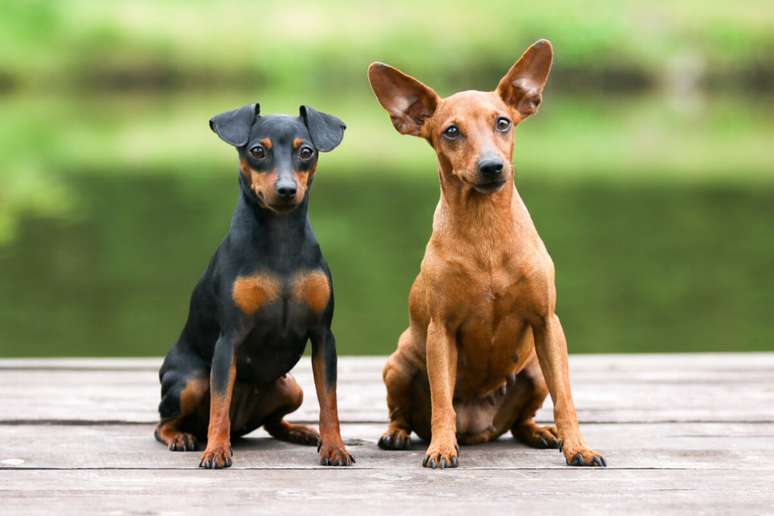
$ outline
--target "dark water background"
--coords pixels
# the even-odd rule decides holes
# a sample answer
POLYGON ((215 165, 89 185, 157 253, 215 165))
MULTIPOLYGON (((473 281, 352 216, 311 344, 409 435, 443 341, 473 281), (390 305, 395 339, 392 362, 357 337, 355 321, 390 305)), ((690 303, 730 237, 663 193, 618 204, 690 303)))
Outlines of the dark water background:
MULTIPOLYGON (((619 352, 771 349, 771 313, 774 288, 772 224, 774 220, 774 190, 765 188, 619 185, 526 179, 517 183, 557 267, 560 315, 565 325, 572 352, 619 352)), ((189 293, 226 230, 237 193, 236 173, 226 177, 114 177, 80 174, 69 183, 79 200, 77 212, 68 219, 24 218, 14 243, 0 248, 0 356, 97 355, 159 355, 175 340, 185 318, 189 293)), ((376 171, 367 181, 356 177, 318 177, 313 192, 310 217, 334 275, 337 302, 335 329, 342 354, 377 354, 390 352, 406 323, 406 296, 424 250, 438 193, 437 179, 432 173, 422 180, 387 180, 389 174, 376 171)))

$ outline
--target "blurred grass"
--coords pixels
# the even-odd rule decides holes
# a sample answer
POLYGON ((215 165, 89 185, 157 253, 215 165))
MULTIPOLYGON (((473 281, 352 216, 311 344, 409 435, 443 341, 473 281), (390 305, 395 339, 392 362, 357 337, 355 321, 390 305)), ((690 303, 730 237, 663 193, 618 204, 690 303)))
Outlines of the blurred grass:
POLYGON ((290 4, 235 0, 224 2, 161 0, 95 2, 88 0, 5 0, 0 6, 0 67, 12 82, 45 90, 106 85, 112 87, 194 85, 199 88, 238 84, 291 88, 294 92, 321 89, 346 91, 363 79, 366 65, 372 60, 384 60, 439 79, 435 84, 459 86, 460 79, 484 78, 488 85, 535 39, 546 36, 556 44, 558 71, 606 72, 612 70, 654 81, 668 79, 676 66, 688 61, 713 75, 716 70, 741 74, 772 64, 774 10, 768 0, 708 3, 697 0, 679 2, 632 0, 618 2, 562 0, 518 5, 506 0, 473 3, 457 0, 366 2, 298 0, 290 4))
MULTIPOLYGON (((0 153, 3 157, 3 170, 0 176, 0 242, 12 239, 18 219, 25 213, 56 215, 68 213, 77 195, 66 186, 65 175, 97 170, 104 174, 157 174, 159 169, 185 178, 197 174, 223 174, 232 168, 234 152, 210 132, 206 122, 212 114, 258 99, 266 113, 279 112, 297 113, 299 101, 280 91, 258 89, 255 93, 234 92, 218 95, 51 97, 28 95, 0 98, 0 153)), ((651 183, 773 184, 774 163, 769 142, 774 141, 774 104, 766 99, 753 100, 730 96, 698 96, 688 105, 653 95, 590 97, 548 93, 541 113, 518 128, 515 161, 518 174, 537 170, 553 179, 582 178, 589 181, 651 183)), ((344 143, 320 165, 324 175, 370 175, 368 163, 380 163, 386 175, 435 177, 435 157, 424 141, 400 136, 367 90, 344 98, 320 94, 307 95, 303 101, 336 114, 349 124, 344 143)))

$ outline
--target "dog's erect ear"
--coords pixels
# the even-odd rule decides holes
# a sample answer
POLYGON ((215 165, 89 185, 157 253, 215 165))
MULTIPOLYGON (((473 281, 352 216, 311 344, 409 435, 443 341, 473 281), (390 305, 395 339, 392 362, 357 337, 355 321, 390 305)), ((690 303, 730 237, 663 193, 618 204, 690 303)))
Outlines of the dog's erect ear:
POLYGON ((299 107, 299 112, 310 134, 312 141, 319 151, 326 152, 330 151, 337 147, 342 141, 346 126, 343 121, 336 117, 325 113, 319 112, 307 105, 303 105, 299 107))
POLYGON ((498 95, 524 118, 536 113, 542 100, 542 93, 550 72, 553 54, 552 44, 547 40, 541 39, 530 46, 500 81, 496 90, 498 95))
POLYGON ((243 147, 248 141, 250 129, 260 113, 260 105, 255 103, 230 111, 222 113, 211 118, 209 122, 211 129, 223 140, 227 143, 236 147, 243 147))
POLYGON ((426 120, 432 116, 439 102, 439 98, 435 91, 417 80, 386 64, 375 62, 370 65, 368 71, 369 82, 379 102, 388 113, 396 130, 402 134, 422 136, 422 129, 426 120))

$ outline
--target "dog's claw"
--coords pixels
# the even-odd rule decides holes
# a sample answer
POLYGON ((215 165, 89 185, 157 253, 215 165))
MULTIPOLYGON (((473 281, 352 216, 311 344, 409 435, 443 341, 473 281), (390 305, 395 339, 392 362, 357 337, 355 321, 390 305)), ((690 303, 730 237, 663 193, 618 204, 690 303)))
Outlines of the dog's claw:
POLYGON ((549 444, 546 440, 545 438, 540 438, 540 443, 543 448, 549 448, 549 444))
POLYGON ((571 463, 571 465, 576 466, 582 466, 583 464, 583 457, 582 453, 577 453, 574 457, 571 463))
POLYGON ((606 468, 607 466, 605 459, 601 456, 594 456, 592 459, 591 464, 594 466, 606 468))
POLYGON ((355 461, 353 457, 346 449, 343 443, 338 443, 333 445, 323 445, 320 452, 320 464, 324 466, 332 466, 336 467, 347 466, 351 466, 355 461))
POLYGON ((456 443, 445 443, 431 442, 429 447, 422 462, 423 466, 435 469, 443 469, 457 467, 458 463, 458 456, 456 450, 457 448, 456 443))
POLYGON ((232 451, 230 446, 215 446, 212 448, 206 448, 200 459, 199 467, 207 469, 217 469, 230 467, 232 464, 232 451))
POLYGON ((379 448, 386 450, 404 450, 409 448, 411 443, 409 434, 405 430, 399 429, 397 430, 389 430, 379 438, 378 443, 379 448))

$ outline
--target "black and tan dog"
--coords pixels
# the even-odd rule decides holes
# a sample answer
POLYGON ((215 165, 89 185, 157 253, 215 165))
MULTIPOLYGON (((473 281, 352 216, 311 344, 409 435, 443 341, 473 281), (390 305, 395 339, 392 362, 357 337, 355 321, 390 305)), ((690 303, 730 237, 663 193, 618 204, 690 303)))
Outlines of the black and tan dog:
POLYGON ((406 449, 411 431, 430 442, 423 464, 430 467, 453 467, 458 465, 458 443, 479 443, 494 440, 509 429, 517 439, 535 448, 562 448, 568 465, 606 466, 603 457, 586 446, 581 435, 570 388, 565 337, 557 315, 553 264, 513 183, 512 158, 515 126, 538 109, 552 63, 552 46, 543 39, 530 47, 506 74, 493 92, 466 91, 441 99, 431 88, 387 65, 375 63, 369 67, 369 80, 376 95, 399 133, 420 136, 430 143, 438 156, 441 197, 434 215, 431 239, 409 297, 410 323, 384 368, 390 424, 378 443, 384 449, 406 449), (549 391, 554 402, 555 427, 540 427, 532 420, 549 391))
POLYGON ((332 150, 342 141, 345 125, 337 118, 302 105, 299 116, 260 116, 258 103, 215 116, 210 121, 211 129, 238 151, 240 192, 230 229, 192 293, 188 319, 180 337, 166 357, 159 373, 162 399, 159 408, 161 420, 155 431, 156 438, 174 451, 194 450, 204 439, 208 443, 199 463, 202 468, 222 468, 232 465, 231 437, 245 435, 262 425, 275 438, 299 444, 318 445, 321 465, 350 466, 354 460, 345 447, 340 435, 336 393, 337 355, 331 325, 334 305, 331 275, 307 217, 309 193, 320 153, 332 150), (309 339, 311 343, 314 379, 320 406, 320 434, 309 428, 283 420, 302 403, 303 391, 288 373, 300 358, 309 339))

